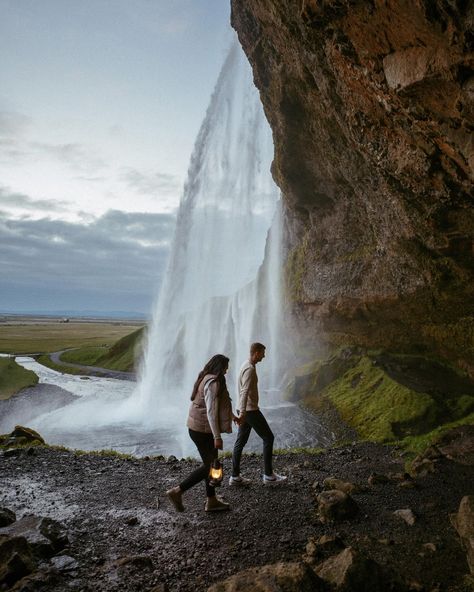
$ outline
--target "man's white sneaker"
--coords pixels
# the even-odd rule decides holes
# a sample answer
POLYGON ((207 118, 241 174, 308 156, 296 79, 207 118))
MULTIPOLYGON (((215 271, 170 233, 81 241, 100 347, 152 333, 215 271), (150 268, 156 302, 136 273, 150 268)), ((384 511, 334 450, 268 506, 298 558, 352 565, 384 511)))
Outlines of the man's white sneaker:
POLYGON ((229 479, 229 485, 232 486, 236 486, 245 487, 250 485, 251 483, 251 479, 245 478, 239 475, 238 477, 231 476, 229 479))
POLYGON ((280 485, 286 482, 287 480, 287 476, 281 475, 274 473, 270 476, 264 474, 263 477, 263 484, 266 485, 280 485))

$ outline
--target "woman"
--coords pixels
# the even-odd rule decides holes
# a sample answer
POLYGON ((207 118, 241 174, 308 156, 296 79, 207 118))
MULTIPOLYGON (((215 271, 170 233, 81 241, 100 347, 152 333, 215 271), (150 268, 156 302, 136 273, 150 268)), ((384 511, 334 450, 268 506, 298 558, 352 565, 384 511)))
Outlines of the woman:
POLYGON ((167 491, 167 495, 177 511, 184 511, 182 499, 183 493, 201 481, 205 479, 207 501, 205 507, 205 511, 209 512, 230 510, 230 505, 216 497, 215 488, 210 484, 209 473, 212 462, 218 455, 218 450, 223 448, 221 433, 232 433, 232 421, 237 419, 232 412, 231 400, 226 385, 225 374, 228 368, 229 360, 226 356, 217 354, 210 359, 199 374, 193 388, 187 423, 191 439, 196 445, 203 462, 201 466, 193 472, 176 487, 167 491))

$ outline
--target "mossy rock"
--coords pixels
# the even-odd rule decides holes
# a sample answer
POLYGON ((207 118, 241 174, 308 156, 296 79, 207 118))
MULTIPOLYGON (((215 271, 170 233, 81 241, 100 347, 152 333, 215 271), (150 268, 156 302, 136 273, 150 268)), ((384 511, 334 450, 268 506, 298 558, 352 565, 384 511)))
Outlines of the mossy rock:
POLYGON ((450 427, 474 422, 474 383, 457 369, 442 361, 413 355, 395 354, 383 352, 363 352, 359 350, 344 348, 326 360, 317 360, 299 368, 287 393, 295 400, 299 400, 316 412, 324 411, 329 404, 336 409, 343 422, 355 430, 361 439, 379 442, 398 442, 410 449, 417 450, 422 446, 427 446, 438 435, 450 427))

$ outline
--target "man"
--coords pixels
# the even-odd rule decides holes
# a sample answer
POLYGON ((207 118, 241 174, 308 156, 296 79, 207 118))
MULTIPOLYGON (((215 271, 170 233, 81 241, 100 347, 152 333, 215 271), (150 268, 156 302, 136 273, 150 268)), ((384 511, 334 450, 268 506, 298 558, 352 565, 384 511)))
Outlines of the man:
POLYGON ((238 409, 239 417, 239 428, 237 438, 234 446, 232 460, 232 475, 229 480, 229 485, 244 486, 249 485, 251 480, 240 476, 240 463, 242 452, 249 438, 252 428, 263 441, 263 453, 264 467, 263 484, 268 485, 280 484, 286 481, 287 477, 273 472, 272 459, 274 436, 265 418, 259 408, 258 379, 255 366, 265 358, 265 346, 260 343, 253 343, 250 348, 250 357, 241 367, 238 381, 239 401, 238 409))

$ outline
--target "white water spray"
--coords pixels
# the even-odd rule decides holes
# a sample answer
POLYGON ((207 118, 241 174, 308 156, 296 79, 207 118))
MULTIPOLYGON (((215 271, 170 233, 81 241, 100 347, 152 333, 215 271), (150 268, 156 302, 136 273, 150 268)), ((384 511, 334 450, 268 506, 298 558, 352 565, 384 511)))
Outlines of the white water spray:
POLYGON ((271 177, 270 168, 273 157, 273 141, 256 89, 253 84, 250 67, 240 47, 235 41, 224 64, 196 143, 179 211, 169 264, 150 330, 142 377, 133 401, 134 413, 153 424, 168 427, 174 426, 184 433, 184 418, 195 377, 208 359, 215 353, 223 353, 232 360, 227 382, 232 393, 238 367, 248 355, 249 343, 260 340, 267 345, 268 355, 260 371, 267 387, 274 387, 278 371, 278 335, 280 324, 280 220, 278 204, 279 192, 271 177))

